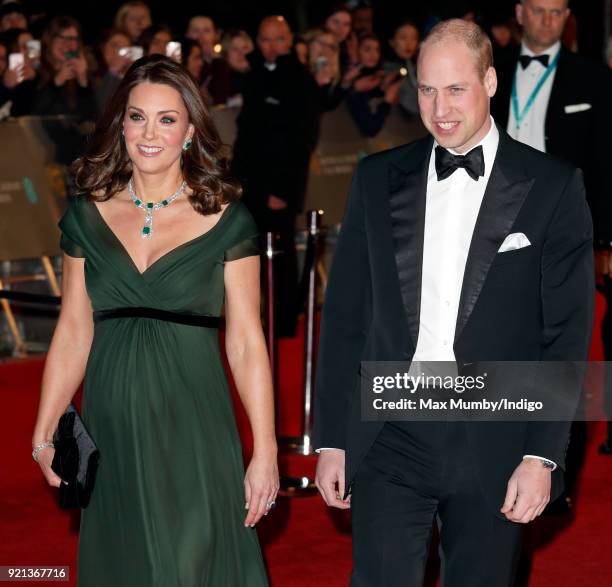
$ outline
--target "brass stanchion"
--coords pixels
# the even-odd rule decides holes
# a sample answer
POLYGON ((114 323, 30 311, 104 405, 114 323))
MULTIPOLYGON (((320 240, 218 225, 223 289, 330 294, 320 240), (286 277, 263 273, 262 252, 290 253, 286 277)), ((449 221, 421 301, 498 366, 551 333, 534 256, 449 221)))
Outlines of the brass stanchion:
MULTIPOLYGON (((302 434, 297 437, 280 438, 281 448, 286 452, 303 455, 311 455, 314 451, 312 445, 314 387, 316 363, 316 348, 315 331, 317 300, 317 290, 320 274, 318 270, 318 265, 320 249, 321 223, 323 212, 319 210, 307 212, 308 241, 305 258, 304 273, 307 291, 305 309, 304 344, 304 365, 303 398, 304 410, 302 428, 302 434)), ((281 480, 281 487, 285 494, 292 495, 306 495, 316 491, 314 480, 304 477, 291 478, 284 476, 281 480)))

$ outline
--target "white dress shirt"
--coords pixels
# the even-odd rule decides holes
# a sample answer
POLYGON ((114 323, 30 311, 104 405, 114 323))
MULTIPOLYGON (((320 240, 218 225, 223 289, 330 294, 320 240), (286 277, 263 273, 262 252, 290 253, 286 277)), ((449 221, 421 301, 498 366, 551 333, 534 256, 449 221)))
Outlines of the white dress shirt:
MULTIPOLYGON (((435 164, 435 149, 438 143, 434 142, 428 170, 421 291, 420 323, 418 339, 413 361, 455 361, 453 342, 465 267, 473 232, 495 157, 499 141, 499 133, 491 117, 491 127, 488 133, 474 148, 481 144, 483 150, 485 175, 476 181, 469 176, 465 169, 459 168, 446 179, 438 182, 435 164)), ((449 149, 454 155, 458 153, 449 149)))
MULTIPOLYGON (((545 120, 551 91, 557 67, 554 68, 540 89, 531 106, 522 120, 520 127, 517 129, 512 97, 510 101, 507 132, 517 140, 545 153, 545 120)), ((545 73, 546 69, 542 64, 533 60, 524 70, 518 62, 516 68, 515 77, 519 114, 523 111, 528 100, 539 81, 545 73)), ((558 42, 537 55, 549 55, 549 65, 559 52, 562 44, 558 42)), ((521 55, 536 55, 526 45, 522 44, 521 55)))

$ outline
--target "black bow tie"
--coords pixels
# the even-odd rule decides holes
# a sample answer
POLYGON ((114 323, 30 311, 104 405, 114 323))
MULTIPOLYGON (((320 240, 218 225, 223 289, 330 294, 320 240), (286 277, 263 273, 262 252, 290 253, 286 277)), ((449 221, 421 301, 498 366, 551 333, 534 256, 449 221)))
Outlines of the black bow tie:
POLYGON ((522 55, 519 57, 519 61, 523 69, 526 69, 532 61, 536 61, 540 62, 543 67, 548 67, 549 61, 549 55, 545 54, 532 56, 526 55, 522 55))
POLYGON ((464 168, 470 177, 476 181, 478 181, 479 176, 484 176, 485 169, 482 145, 480 145, 470 151, 465 155, 454 155, 447 150, 440 146, 435 147, 435 164, 438 181, 444 180, 454 173, 455 170, 460 167, 464 168))

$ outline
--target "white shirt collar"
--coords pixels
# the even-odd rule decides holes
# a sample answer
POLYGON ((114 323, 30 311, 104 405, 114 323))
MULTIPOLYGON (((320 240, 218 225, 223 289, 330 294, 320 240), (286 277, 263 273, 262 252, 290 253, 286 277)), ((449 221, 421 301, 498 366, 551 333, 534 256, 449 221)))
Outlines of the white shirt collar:
MULTIPOLYGON (((489 130, 485 136, 475 145, 470 149, 470 151, 480 145, 482 146, 485 166, 485 174, 483 179, 488 179, 492 169, 496 154, 499 142, 499 132, 492 116, 490 116, 491 125, 489 130)), ((435 161, 435 149, 438 144, 434 138, 434 141, 432 155, 431 159, 435 161)), ((457 156, 461 154, 452 149, 446 149, 457 156)), ((463 153, 464 156, 467 153, 463 153)))
MULTIPOLYGON (((549 55, 549 62, 557 54, 561 47, 561 43, 562 42, 558 41, 549 47, 544 51, 537 55, 549 55)), ((536 54, 523 43, 522 41, 521 46, 521 55, 535 56, 536 54)))

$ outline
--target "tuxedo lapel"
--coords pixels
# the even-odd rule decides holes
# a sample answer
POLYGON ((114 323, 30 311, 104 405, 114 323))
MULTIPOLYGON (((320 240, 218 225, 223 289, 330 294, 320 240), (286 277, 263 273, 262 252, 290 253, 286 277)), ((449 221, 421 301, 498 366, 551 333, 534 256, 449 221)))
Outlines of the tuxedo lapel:
POLYGON ((389 170, 389 196, 392 236, 403 305, 409 329, 415 348, 417 344, 420 318, 420 306, 425 218, 425 209, 428 167, 433 143, 433 139, 429 137, 416 143, 403 159, 391 164, 389 170))
POLYGON ((534 180, 526 177, 520 167, 520 155, 514 147, 514 141, 499 127, 500 139, 495 160, 477 219, 468 254, 463 280, 455 333, 455 341, 458 339, 474 308, 487 276, 490 267, 499 248, 511 229, 527 195, 533 184, 534 180))

